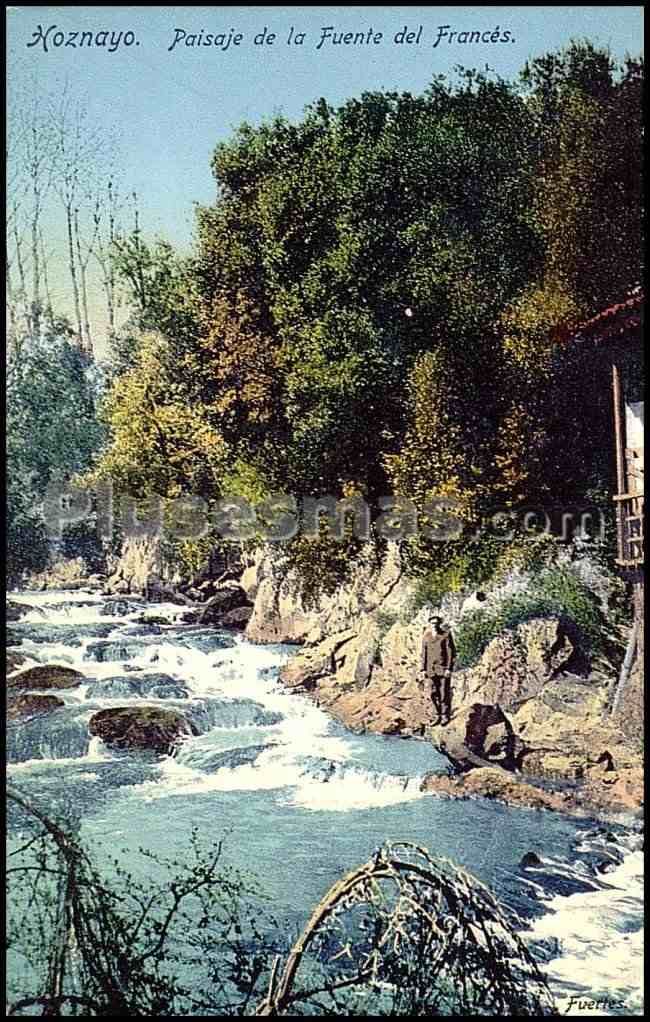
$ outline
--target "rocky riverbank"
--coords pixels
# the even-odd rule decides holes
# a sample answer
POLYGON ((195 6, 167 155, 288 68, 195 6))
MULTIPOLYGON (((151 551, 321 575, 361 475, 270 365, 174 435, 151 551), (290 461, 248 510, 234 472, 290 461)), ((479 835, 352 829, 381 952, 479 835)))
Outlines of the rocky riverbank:
MULTIPOLYGON (((156 578, 131 574, 134 556, 125 557, 109 579, 92 578, 89 584, 115 596, 115 613, 135 611, 142 596, 179 601, 186 607, 181 620, 197 625, 242 631, 254 643, 295 643, 299 648, 280 671, 285 687, 305 694, 352 730, 426 739, 448 759, 449 775, 430 774, 423 788, 441 797, 486 797, 511 804, 586 815, 639 814, 643 803, 642 745, 643 691, 640 661, 636 663, 623 700, 614 699, 625 642, 624 631, 613 629, 611 603, 616 582, 584 552, 566 549, 563 568, 582 580, 598 607, 609 655, 585 649, 578 630, 561 613, 532 617, 492 635, 475 661, 454 671, 452 719, 446 727, 434 726, 431 706, 418 682, 419 654, 426 611, 418 606, 414 583, 405 573, 397 544, 390 544, 381 564, 370 547, 363 551, 346 585, 308 605, 302 597, 299 581, 277 548, 259 549, 236 578, 227 573, 195 590, 174 588, 156 578)), ((480 605, 471 594, 445 596, 439 609, 456 634, 479 606, 488 613, 514 594, 531 594, 536 580, 515 570, 506 580, 487 589, 480 605)), ((40 690, 64 687, 79 681, 57 677, 27 688, 40 690)), ((15 622, 26 608, 10 602, 7 617, 15 622)), ((14 700, 12 712, 18 718, 33 708, 14 700)), ((139 619, 145 628, 155 628, 156 618, 143 613, 139 619)), ((11 681, 12 694, 25 689, 18 674, 11 681)), ((38 579, 39 587, 61 583, 63 579, 38 579)))
MULTIPOLYGON (((294 642, 302 646, 280 672, 285 686, 306 694, 345 725, 359 731, 428 738, 449 760, 450 776, 430 775, 424 783, 427 791, 446 797, 486 797, 513 804, 586 815, 639 814, 643 804, 641 663, 637 663, 624 700, 611 713, 626 634, 607 634, 608 657, 585 649, 575 628, 559 615, 533 618, 492 637, 476 662, 454 672, 452 720, 446 728, 432 725, 432 710, 417 680, 420 645, 426 612, 414 610, 414 586, 404 573, 397 546, 390 546, 382 565, 377 565, 370 553, 361 557, 349 583, 311 607, 302 602, 298 581, 275 551, 260 551, 239 580, 254 608, 245 633, 254 642, 294 642)), ((587 556, 567 549, 564 569, 575 573, 592 592, 606 630, 611 617, 612 579, 587 556)), ((496 607, 508 594, 529 592, 535 581, 516 571, 507 581, 486 591, 485 608, 496 607)), ((476 600, 468 595, 444 597, 440 610, 454 630, 476 609, 476 600)))

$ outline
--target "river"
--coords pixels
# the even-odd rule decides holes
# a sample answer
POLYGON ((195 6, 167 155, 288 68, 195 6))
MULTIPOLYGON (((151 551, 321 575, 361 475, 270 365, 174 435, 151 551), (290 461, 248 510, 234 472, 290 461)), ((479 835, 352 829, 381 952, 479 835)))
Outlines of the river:
POLYGON ((291 647, 253 645, 240 636, 182 624, 183 607, 135 604, 82 591, 11 594, 33 609, 9 629, 9 640, 33 663, 60 663, 83 670, 87 683, 59 693, 67 706, 53 715, 9 731, 9 778, 41 805, 71 805, 81 820, 81 837, 92 847, 129 858, 141 845, 163 855, 184 852, 192 826, 211 839, 227 833, 224 856, 233 864, 256 871, 275 909, 294 928, 304 923, 313 906, 340 875, 365 860, 385 840, 413 840, 465 867, 520 914, 527 939, 545 948, 546 969, 561 1012, 567 1012, 570 997, 584 1000, 583 1008, 572 1002, 568 1013, 580 1016, 642 1014, 642 857, 640 836, 632 826, 604 826, 543 811, 510 808, 485 801, 445 801, 419 791, 424 774, 447 766, 426 741, 352 734, 305 697, 284 690, 277 674, 291 647), (174 755, 157 758, 110 752, 99 739, 88 737, 87 722, 97 709, 145 701, 180 708, 201 733, 183 744, 174 755), (540 868, 523 870, 519 861, 529 851, 541 858, 540 868), (142 625, 136 621, 144 609, 168 623, 142 625), (591 1009, 585 1002, 605 998, 625 1006, 591 1009))

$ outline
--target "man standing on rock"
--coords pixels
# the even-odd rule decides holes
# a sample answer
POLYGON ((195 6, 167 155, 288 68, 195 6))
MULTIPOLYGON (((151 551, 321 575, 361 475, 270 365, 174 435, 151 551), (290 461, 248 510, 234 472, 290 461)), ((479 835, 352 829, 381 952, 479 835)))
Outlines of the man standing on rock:
POLYGON ((424 631, 422 643, 420 670, 421 676, 427 687, 438 718, 433 721, 434 726, 440 724, 449 724, 451 713, 451 676, 456 656, 456 652, 451 631, 442 629, 442 617, 433 616, 424 631))

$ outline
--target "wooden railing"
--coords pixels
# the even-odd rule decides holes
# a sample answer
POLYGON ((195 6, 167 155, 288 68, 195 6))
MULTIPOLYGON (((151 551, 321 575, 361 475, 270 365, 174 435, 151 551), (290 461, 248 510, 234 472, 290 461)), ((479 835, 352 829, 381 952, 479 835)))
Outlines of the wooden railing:
POLYGON ((644 498, 642 493, 627 493, 614 496, 614 500, 617 504, 618 557, 617 562, 621 567, 636 568, 642 566, 644 559, 644 498))

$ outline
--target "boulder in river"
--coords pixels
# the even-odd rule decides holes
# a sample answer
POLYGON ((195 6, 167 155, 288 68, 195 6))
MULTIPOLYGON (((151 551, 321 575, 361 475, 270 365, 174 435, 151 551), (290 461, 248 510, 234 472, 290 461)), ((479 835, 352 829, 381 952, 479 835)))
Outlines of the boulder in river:
POLYGON ((430 774, 425 777, 422 786, 422 790, 434 794, 457 798, 484 798, 515 806, 533 809, 545 809, 565 811, 569 808, 567 796, 557 792, 549 792, 523 781, 502 768, 486 766, 473 769, 469 772, 456 776, 430 774))
POLYGON ((524 869, 534 867, 538 867, 542 865, 542 862, 539 856, 533 852, 525 853, 520 862, 520 867, 524 869))
POLYGON ((204 624, 221 624, 223 620, 223 615, 237 608, 250 607, 252 613, 252 606, 243 588, 236 581, 226 581, 219 587, 200 610, 198 622, 204 624))
POLYGON ((7 721, 16 721, 52 713, 66 704, 61 699, 55 696, 30 693, 22 693, 8 700, 6 710, 7 721))
POLYGON ((84 653, 84 659, 100 662, 126 660, 141 655, 145 648, 144 643, 136 640, 125 639, 120 640, 104 641, 89 643, 84 653))
POLYGON ((115 623, 102 622, 70 624, 66 623, 39 623, 18 624, 12 631, 12 636, 28 640, 37 644, 60 644, 68 646, 79 647, 86 638, 98 639, 107 637, 115 628, 115 623))
POLYGON ((193 700, 183 711, 200 734, 206 732, 215 727, 223 728, 264 727, 275 725, 283 719, 282 714, 267 708, 253 700, 246 698, 222 699, 205 698, 193 700))
POLYGON ((140 606, 136 603, 121 599, 115 599, 106 602, 100 611, 101 616, 126 616, 140 609, 140 606))
POLYGON ((89 684, 88 697, 94 698, 151 697, 161 699, 186 699, 189 693, 187 687, 181 682, 168 675, 160 673, 137 673, 124 676, 113 676, 106 678, 92 680, 89 684))
POLYGON ((236 644, 234 639, 211 628, 197 628, 194 629, 190 628, 181 635, 176 635, 173 640, 175 644, 191 649, 196 649, 203 653, 210 653, 214 651, 230 648, 236 644))
POLYGON ((243 631, 246 627, 252 615, 252 606, 243 606, 241 607, 233 608, 222 615, 220 623, 223 628, 243 631))
POLYGON ((128 638, 151 635, 158 635, 162 634, 162 628, 157 624, 148 622, 146 623, 130 623, 119 627, 119 635, 124 636, 128 638))
POLYGON ((8 674, 14 672, 27 662, 27 657, 21 653, 16 651, 8 651, 6 655, 6 670, 8 674))
POLYGON ((28 613, 32 612, 34 608, 32 606, 24 604, 11 600, 7 600, 6 607, 6 620, 9 622, 15 622, 19 620, 28 613))
POLYGON ((84 680, 84 675, 75 669, 58 665, 39 665, 27 669, 17 674, 13 675, 7 679, 7 686, 12 689, 31 690, 66 689, 78 687, 84 680))
POLYGON ((89 730, 91 735, 100 737, 107 745, 123 749, 136 749, 151 750, 161 754, 168 754, 183 739, 198 734, 197 730, 187 718, 178 711, 154 706, 130 707, 104 709, 94 714, 89 721, 89 730))
MULTIPOLYGON (((174 617, 169 617, 159 614, 150 614, 142 613, 136 620, 137 624, 156 626, 165 626, 175 623, 174 617)), ((182 614, 180 619, 184 620, 184 616, 182 614)))

